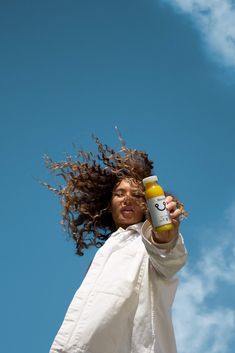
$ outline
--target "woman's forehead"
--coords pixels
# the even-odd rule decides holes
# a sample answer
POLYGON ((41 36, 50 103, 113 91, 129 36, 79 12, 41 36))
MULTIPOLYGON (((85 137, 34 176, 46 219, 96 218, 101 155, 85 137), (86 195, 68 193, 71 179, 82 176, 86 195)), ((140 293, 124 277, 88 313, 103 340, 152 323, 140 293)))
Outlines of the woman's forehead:
POLYGON ((140 183, 140 182, 134 179, 130 178, 126 178, 121 180, 114 186, 114 189, 124 188, 139 189, 141 188, 140 183))

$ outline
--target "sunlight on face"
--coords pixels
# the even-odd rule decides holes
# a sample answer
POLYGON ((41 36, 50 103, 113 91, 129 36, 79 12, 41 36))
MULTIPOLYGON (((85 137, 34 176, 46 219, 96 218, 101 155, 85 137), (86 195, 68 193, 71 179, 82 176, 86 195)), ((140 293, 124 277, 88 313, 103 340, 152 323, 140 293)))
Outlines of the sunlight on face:
POLYGON ((139 206, 139 201, 144 201, 143 194, 138 184, 133 180, 128 179, 124 179, 116 185, 113 191, 113 195, 111 201, 111 209, 112 217, 114 221, 117 228, 119 227, 126 228, 131 225, 138 223, 144 220, 144 213, 143 209, 139 206))

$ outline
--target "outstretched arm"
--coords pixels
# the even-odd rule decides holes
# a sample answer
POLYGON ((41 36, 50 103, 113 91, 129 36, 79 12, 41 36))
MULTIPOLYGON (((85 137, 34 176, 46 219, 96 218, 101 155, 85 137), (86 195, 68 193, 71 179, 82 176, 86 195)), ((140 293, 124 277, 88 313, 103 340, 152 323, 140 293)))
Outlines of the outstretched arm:
POLYGON ((143 224, 142 233, 143 241, 150 258, 150 260, 156 271, 162 276, 166 278, 170 278, 171 277, 182 268, 186 261, 187 257, 187 253, 182 236, 179 232, 180 222, 180 217, 182 210, 176 208, 176 202, 174 201, 172 196, 167 196, 166 200, 167 202, 167 207, 170 213, 173 225, 174 226, 172 230, 159 233, 154 232, 150 219, 143 224))

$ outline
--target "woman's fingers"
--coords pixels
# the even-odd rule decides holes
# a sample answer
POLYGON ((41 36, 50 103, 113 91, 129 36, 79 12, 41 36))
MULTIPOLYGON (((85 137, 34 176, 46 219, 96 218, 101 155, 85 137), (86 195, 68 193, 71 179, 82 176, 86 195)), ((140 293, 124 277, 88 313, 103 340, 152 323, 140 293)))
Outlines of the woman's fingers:
POLYGON ((166 199, 167 204, 167 208, 170 214, 172 220, 176 220, 176 219, 178 220, 182 213, 182 208, 177 208, 177 204, 174 200, 172 196, 168 196, 166 199))
POLYGON ((173 197, 171 195, 167 195, 169 196, 166 196, 166 200, 167 204, 171 202, 172 200, 173 202, 173 197))

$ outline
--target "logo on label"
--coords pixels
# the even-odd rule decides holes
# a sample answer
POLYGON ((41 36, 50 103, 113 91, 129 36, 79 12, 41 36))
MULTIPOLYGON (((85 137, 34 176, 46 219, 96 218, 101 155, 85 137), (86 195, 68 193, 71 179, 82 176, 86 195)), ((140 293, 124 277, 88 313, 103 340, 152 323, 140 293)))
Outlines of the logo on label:
POLYGON ((161 204, 157 203, 154 205, 159 211, 164 211, 166 208, 166 203, 164 200, 161 204))

